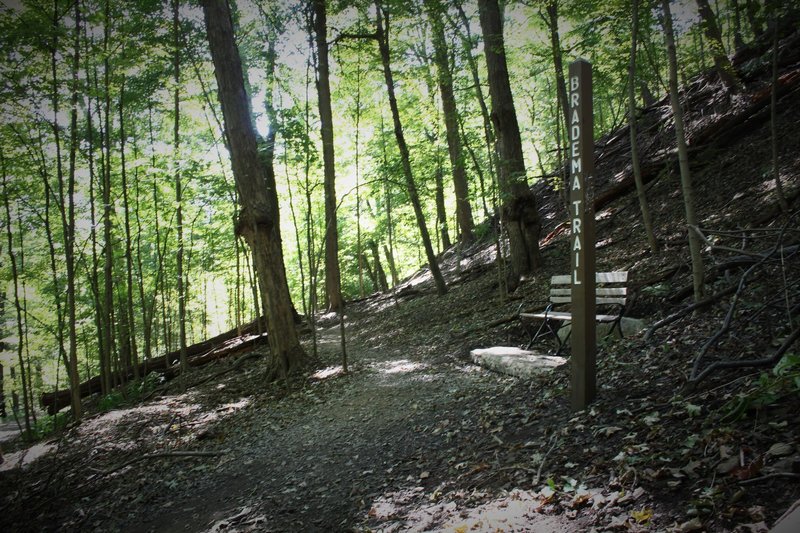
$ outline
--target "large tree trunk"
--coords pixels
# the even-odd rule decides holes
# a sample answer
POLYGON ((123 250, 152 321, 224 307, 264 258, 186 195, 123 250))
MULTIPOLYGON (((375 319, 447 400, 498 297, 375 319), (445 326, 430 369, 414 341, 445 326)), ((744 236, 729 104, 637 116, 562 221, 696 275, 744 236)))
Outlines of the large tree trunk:
POLYGON ((412 173, 409 150, 405 140, 394 88, 394 83, 390 63, 390 53, 388 41, 388 28, 384 28, 385 23, 388 27, 388 15, 380 5, 376 3, 377 13, 377 36, 389 101, 394 123, 394 130, 400 154, 403 171, 409 195, 415 214, 422 242, 433 278, 439 295, 447 294, 447 287, 439 267, 431 242, 415 181, 412 173))
POLYGON ((291 302, 284 268, 275 198, 269 198, 267 171, 258 153, 255 133, 251 119, 240 57, 234 39, 230 10, 226 0, 203 0, 204 17, 218 86, 218 94, 221 105, 229 143, 233 171, 242 207, 236 229, 245 239, 252 250, 267 324, 274 377, 287 375, 299 371, 305 357, 295 328, 291 302))
POLYGON ((323 153, 325 204, 325 286, 328 306, 329 310, 339 311, 342 305, 340 271, 338 253, 338 236, 336 212, 337 203, 335 188, 335 162, 333 124, 329 75, 326 10, 326 0, 313 0, 313 21, 318 57, 317 74, 318 72, 317 87, 323 153))
POLYGON ((521 140, 509 79, 504 49, 503 23, 497 0, 479 0, 480 21, 483 34, 492 109, 491 117, 497 133, 497 149, 500 161, 499 186, 502 200, 501 217, 509 238, 511 261, 511 270, 509 274, 509 290, 513 291, 519 281, 520 276, 532 272, 541 265, 538 241, 541 229, 536 199, 527 184, 521 140))
POLYGON ((456 197, 456 216, 460 232, 459 241, 466 246, 474 241, 474 225, 469 197, 469 192, 458 124, 458 113, 453 88, 453 83, 445 37, 443 19, 443 8, 439 0, 426 0, 425 4, 428 14, 432 31, 432 38, 434 49, 434 59, 437 67, 439 91, 441 96, 453 181, 456 197))
POLYGON ((685 210, 692 267, 694 296, 695 303, 701 300, 704 290, 703 286, 704 272, 703 262, 701 254, 701 245, 699 236, 689 228, 698 225, 695 207, 694 192, 689 164, 684 127, 683 115, 678 88, 677 57, 673 31, 669 0, 662 0, 662 7, 664 14, 663 21, 666 40, 669 65, 669 94, 673 112, 682 188, 685 210))

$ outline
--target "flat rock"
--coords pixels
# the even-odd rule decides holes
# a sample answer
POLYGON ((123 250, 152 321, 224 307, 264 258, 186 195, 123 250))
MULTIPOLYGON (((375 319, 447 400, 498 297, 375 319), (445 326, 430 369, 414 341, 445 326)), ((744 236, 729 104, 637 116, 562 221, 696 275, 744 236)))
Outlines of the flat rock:
POLYGON ((532 351, 523 350, 516 347, 505 347, 501 346, 481 349, 475 349, 470 352, 472 361, 479 365, 496 372, 525 378, 551 371, 556 367, 566 363, 566 358, 548 355, 532 351))
MULTIPOLYGON (((627 317, 623 317, 621 321, 621 325, 623 337, 628 337, 633 336, 644 330, 648 324, 642 319, 627 317)), ((596 335, 598 342, 608 335, 612 325, 611 323, 596 323, 596 335)), ((571 324, 566 324, 558 330, 558 334, 562 341, 566 338, 569 333, 571 328, 571 324)), ((613 338, 620 338, 619 330, 615 328, 613 334, 613 338)))

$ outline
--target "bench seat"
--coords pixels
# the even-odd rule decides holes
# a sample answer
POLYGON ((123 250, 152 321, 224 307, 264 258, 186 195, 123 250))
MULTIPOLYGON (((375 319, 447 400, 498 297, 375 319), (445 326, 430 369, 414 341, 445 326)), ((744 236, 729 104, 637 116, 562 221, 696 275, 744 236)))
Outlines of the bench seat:
MULTIPOLYGON (((527 346, 528 350, 540 338, 551 334, 559 345, 555 355, 560 355, 565 345, 567 339, 562 340, 557 333, 558 329, 566 323, 571 322, 573 317, 572 312, 568 311, 555 311, 554 306, 566 306, 572 304, 571 291, 571 278, 567 275, 556 275, 551 278, 550 285, 549 303, 543 312, 521 312, 522 305, 518 311, 518 317, 531 339, 527 346), (542 322, 534 334, 527 327, 526 321, 538 320, 542 322)), ((622 336, 621 321, 623 317, 627 295, 627 289, 624 285, 627 281, 628 271, 596 272, 595 302, 597 306, 606 309, 606 314, 595 314, 595 321, 601 323, 612 323, 609 335, 617 328, 622 336), (610 315, 609 311, 617 311, 610 315)))

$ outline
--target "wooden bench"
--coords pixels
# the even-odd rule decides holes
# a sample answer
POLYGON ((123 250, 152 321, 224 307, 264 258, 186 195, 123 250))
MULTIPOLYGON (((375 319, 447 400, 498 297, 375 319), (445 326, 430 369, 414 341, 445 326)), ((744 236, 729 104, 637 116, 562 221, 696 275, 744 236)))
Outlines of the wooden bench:
MULTIPOLYGON (((550 287, 549 303, 543 312, 532 313, 518 312, 518 318, 531 339, 527 346, 527 350, 540 338, 551 334, 556 341, 558 348, 555 355, 560 354, 568 339, 569 335, 563 340, 557 334, 558 329, 572 320, 572 313, 568 311, 555 311, 554 307, 571 305, 571 277, 567 275, 556 275, 551 278, 550 287), (532 334, 526 323, 529 319, 542 321, 536 332, 532 334)), ((609 314, 595 314, 595 320, 600 323, 611 323, 611 327, 607 335, 612 334, 616 327, 622 336, 621 323, 625 308, 627 292, 627 286, 628 271, 596 272, 596 302, 598 309, 603 308, 609 314)))

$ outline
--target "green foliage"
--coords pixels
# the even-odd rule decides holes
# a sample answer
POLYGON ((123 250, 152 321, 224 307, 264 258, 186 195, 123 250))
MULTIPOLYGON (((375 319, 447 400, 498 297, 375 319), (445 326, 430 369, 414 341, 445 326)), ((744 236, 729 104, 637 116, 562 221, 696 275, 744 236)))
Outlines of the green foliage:
POLYGON ((145 378, 128 383, 124 388, 115 390, 101 398, 98 404, 98 408, 102 411, 109 411, 131 403, 135 403, 139 401, 158 386, 164 382, 164 378, 161 374, 154 372, 150 372, 145 378))
POLYGON ((32 430, 32 440, 39 440, 57 431, 66 426, 67 422, 71 419, 71 414, 67 412, 60 412, 52 416, 48 415, 40 416, 32 430))
POLYGON ((792 353, 787 353, 771 371, 761 373, 755 383, 749 388, 727 402, 722 409, 724 421, 733 421, 742 418, 751 410, 758 410, 766 408, 789 396, 796 396, 800 399, 800 354, 792 353))

